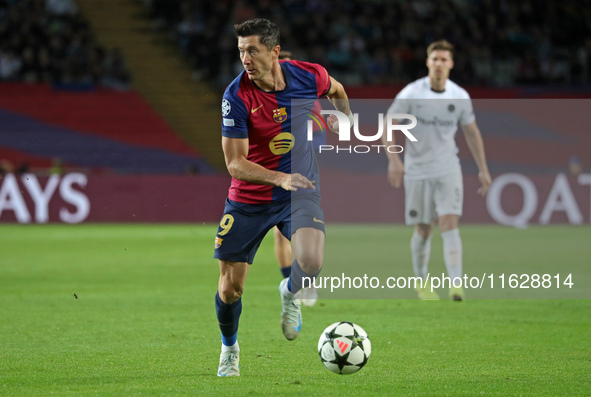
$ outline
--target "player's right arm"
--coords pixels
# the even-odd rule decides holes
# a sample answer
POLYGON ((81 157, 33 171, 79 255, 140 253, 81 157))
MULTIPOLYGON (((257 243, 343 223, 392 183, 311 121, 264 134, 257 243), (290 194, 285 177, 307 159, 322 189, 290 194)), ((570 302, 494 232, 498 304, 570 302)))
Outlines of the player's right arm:
POLYGON ((314 184, 305 177, 298 173, 290 174, 269 170, 262 166, 247 159, 248 154, 249 140, 246 138, 231 138, 222 136, 222 147, 227 168, 230 174, 233 178, 247 182, 258 184, 278 186, 289 191, 295 191, 299 188, 315 188, 314 184))
MULTIPOLYGON (((392 153, 385 149, 388 159, 388 166, 387 177, 390 185, 396 188, 400 187, 402 183, 404 172, 404 165, 398 153, 392 153)), ((395 145, 395 136, 393 133, 391 142, 387 140, 387 134, 382 134, 381 138, 383 143, 386 147, 388 146, 395 145)), ((393 125, 400 124, 400 120, 393 119, 392 121, 393 125)), ((384 126, 387 122, 385 119, 384 126)))
MULTIPOLYGON (((390 153, 387 149, 386 152, 388 159, 388 180, 391 186, 398 188, 402 185, 403 177, 405 171, 403 162, 398 153, 390 153)), ((388 109, 387 114, 404 113, 408 113, 409 109, 408 100, 410 93, 410 86, 407 86, 398 94, 392 104, 388 109)), ((395 145, 395 136, 393 132, 391 141, 387 141, 387 134, 382 134, 382 141, 385 146, 395 145)), ((401 124, 400 120, 394 119, 392 121, 392 125, 401 124)), ((384 125, 387 125, 387 115, 384 121, 384 125)))

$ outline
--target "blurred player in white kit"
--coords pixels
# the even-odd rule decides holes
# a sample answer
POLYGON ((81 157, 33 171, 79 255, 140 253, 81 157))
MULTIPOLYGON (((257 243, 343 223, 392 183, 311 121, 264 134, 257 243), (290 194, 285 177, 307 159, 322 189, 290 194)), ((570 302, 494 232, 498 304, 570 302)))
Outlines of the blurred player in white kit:
MULTIPOLYGON (((427 49, 427 60, 428 76, 410 83, 397 95, 387 113, 406 113, 414 115, 418 122, 412 133, 418 142, 406 142, 404 164, 397 153, 388 153, 388 180, 392 186, 398 188, 404 179, 405 195, 405 224, 416 226, 410 242, 414 274, 426 281, 422 288, 416 288, 420 299, 439 299, 438 294, 430 289, 427 278, 433 225, 436 219, 443 241, 443 255, 448 274, 452 281, 463 276, 462 263, 462 243, 459 231, 459 218, 462 214, 463 194, 463 182, 455 135, 459 124, 478 168, 481 186, 477 192, 484 197, 491 183, 491 177, 487 167, 484 146, 480 131, 476 123, 471 101, 468 93, 448 78, 453 65, 454 46, 445 40, 433 42, 427 49)), ((449 293, 451 299, 460 301, 465 298, 462 286, 457 288, 451 287, 449 293)), ((385 145, 395 142, 387 142, 384 134, 385 145)))

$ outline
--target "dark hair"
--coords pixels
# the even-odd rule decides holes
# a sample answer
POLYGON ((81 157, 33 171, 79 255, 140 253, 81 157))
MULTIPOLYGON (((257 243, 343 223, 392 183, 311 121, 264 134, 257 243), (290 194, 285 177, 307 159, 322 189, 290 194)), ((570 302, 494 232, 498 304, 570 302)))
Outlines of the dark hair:
POLYGON ((427 56, 429 56, 433 51, 438 50, 442 50, 449 51, 452 58, 453 58, 454 52, 454 47, 451 43, 446 40, 440 40, 432 43, 428 46, 427 51, 427 56))
POLYGON ((238 37, 246 37, 255 35, 259 35, 259 42, 265 45, 269 51, 270 50, 280 44, 280 32, 278 26, 274 23, 266 19, 260 18, 253 19, 234 25, 235 32, 238 37))

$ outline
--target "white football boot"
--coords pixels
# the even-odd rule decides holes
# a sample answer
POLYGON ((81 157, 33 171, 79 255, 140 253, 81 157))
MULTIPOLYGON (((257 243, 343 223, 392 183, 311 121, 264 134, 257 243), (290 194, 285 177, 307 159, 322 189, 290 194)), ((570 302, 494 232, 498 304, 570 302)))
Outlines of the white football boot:
POLYGON ((287 287, 288 278, 281 280, 279 288, 282 303, 281 322, 283 333, 287 340, 292 340, 296 339, 300 332, 302 323, 301 312, 301 305, 300 300, 289 291, 287 287))
POLYGON ((227 351, 229 352, 222 352, 220 356, 220 361, 217 376, 221 377, 240 376, 239 365, 239 352, 227 351))

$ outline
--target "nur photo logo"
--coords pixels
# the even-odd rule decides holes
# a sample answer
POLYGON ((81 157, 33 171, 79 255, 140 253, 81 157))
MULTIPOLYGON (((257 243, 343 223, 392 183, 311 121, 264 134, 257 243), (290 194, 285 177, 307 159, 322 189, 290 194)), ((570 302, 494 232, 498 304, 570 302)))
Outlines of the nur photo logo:
POLYGON ((384 121, 386 124, 386 140, 392 143, 393 131, 401 131, 410 141, 415 142, 417 141, 416 137, 409 131, 417 125, 417 120, 415 116, 408 114, 397 113, 389 114, 378 113, 378 131, 372 135, 362 135, 359 129, 359 113, 353 113, 353 125, 351 125, 350 117, 339 111, 335 110, 321 110, 320 113, 311 110, 309 115, 310 119, 307 122, 307 137, 308 141, 313 141, 313 134, 314 122, 319 126, 322 131, 328 131, 329 129, 322 115, 334 115, 338 121, 338 130, 339 142, 352 142, 351 128, 353 131, 353 136, 363 142, 376 142, 376 144, 368 145, 319 145, 319 153, 329 151, 355 153, 370 153, 374 147, 376 152, 380 153, 382 149, 391 153, 402 153, 403 147, 399 145, 390 145, 380 144, 384 131, 384 121), (397 124, 404 120, 409 120, 410 124, 397 124))

